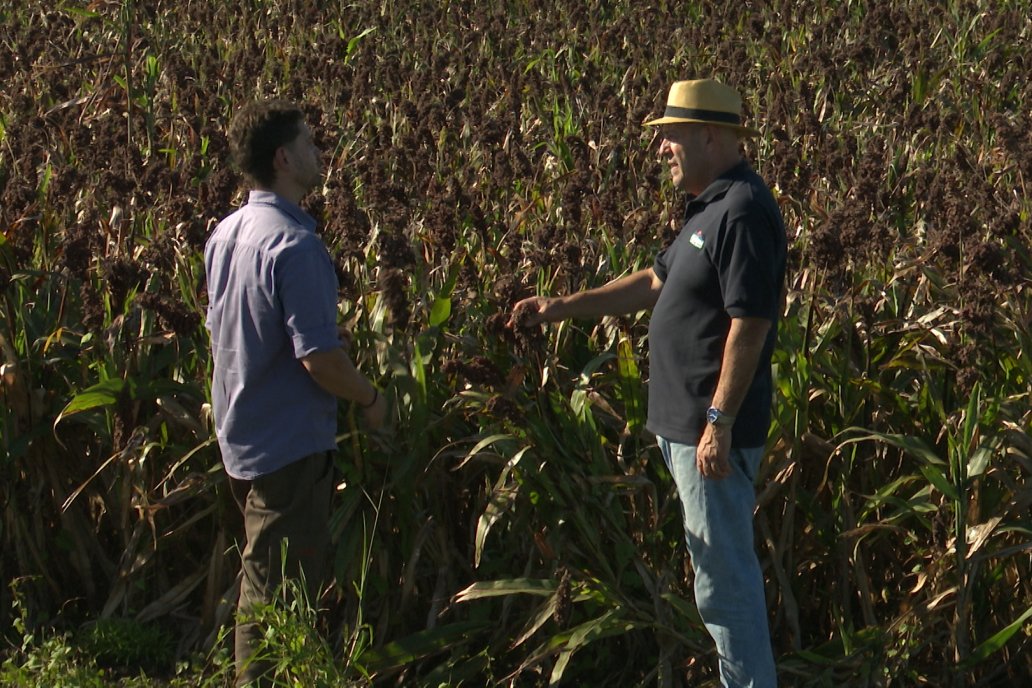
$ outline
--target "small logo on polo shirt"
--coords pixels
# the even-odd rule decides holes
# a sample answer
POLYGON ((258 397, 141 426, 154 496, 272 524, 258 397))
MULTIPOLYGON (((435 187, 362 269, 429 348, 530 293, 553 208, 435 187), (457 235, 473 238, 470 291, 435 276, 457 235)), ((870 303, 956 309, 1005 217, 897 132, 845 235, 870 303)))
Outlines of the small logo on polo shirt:
POLYGON ((704 241, 702 231, 698 230, 691 236, 689 240, 691 245, 698 249, 703 249, 704 241))

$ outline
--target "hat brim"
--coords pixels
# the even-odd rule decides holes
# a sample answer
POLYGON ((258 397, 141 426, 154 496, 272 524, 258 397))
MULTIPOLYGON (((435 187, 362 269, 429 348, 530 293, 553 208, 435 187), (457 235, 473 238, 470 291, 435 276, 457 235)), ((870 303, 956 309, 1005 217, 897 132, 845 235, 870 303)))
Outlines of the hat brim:
POLYGON ((642 126, 657 126, 666 124, 687 123, 692 123, 712 125, 731 129, 736 131, 740 136, 751 137, 755 137, 760 136, 760 132, 756 129, 744 126, 709 120, 697 119, 669 116, 666 116, 645 122, 642 126))

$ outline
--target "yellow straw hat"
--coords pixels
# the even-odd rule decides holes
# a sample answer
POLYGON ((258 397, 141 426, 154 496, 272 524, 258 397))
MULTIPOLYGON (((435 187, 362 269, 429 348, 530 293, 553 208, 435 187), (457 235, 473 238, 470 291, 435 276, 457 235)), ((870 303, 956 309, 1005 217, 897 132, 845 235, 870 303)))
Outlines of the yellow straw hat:
POLYGON ((741 108, 741 99, 737 91, 712 79, 673 82, 670 89, 665 112, 663 117, 646 122, 644 126, 653 126, 674 123, 697 123, 718 125, 732 128, 742 136, 758 136, 760 131, 742 125, 741 108))

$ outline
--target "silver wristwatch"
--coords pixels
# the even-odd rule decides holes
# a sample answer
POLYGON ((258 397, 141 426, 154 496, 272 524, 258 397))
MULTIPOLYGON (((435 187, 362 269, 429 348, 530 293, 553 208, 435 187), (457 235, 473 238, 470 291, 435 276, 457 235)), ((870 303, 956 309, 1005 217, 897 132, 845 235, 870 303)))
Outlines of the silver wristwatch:
POLYGON ((735 417, 726 414, 717 408, 712 406, 708 408, 706 416, 708 423, 715 426, 729 427, 733 425, 735 421, 735 417))

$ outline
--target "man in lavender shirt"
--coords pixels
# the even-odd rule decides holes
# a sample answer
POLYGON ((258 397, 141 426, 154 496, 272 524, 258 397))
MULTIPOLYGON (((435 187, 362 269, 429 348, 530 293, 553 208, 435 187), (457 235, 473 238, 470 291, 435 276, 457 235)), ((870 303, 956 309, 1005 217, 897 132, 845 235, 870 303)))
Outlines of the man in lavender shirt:
POLYGON ((337 321, 338 280, 325 245, 315 233, 316 221, 297 205, 322 179, 320 155, 300 108, 282 101, 261 101, 242 107, 229 126, 229 139, 235 163, 253 184, 247 203, 219 224, 206 244, 205 261, 209 303, 206 324, 210 334, 214 368, 211 391, 217 438, 234 496, 244 515, 246 543, 242 553, 242 578, 237 615, 235 648, 238 685, 268 685, 270 664, 251 657, 264 631, 249 617, 256 605, 271 602, 284 574, 303 582, 312 601, 322 582, 328 545, 338 397, 360 405, 368 428, 380 428, 388 411, 384 400, 372 383, 355 368, 341 339, 337 321), (284 540, 287 544, 285 561, 281 556, 284 540))

